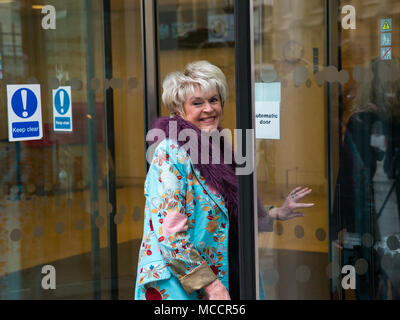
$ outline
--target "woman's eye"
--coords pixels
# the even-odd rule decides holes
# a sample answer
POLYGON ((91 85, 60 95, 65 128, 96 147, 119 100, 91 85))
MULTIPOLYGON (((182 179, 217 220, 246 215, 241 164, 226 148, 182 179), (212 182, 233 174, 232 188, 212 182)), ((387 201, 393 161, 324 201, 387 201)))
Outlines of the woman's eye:
POLYGON ((194 102, 193 105, 198 106, 203 104, 200 102, 194 102))

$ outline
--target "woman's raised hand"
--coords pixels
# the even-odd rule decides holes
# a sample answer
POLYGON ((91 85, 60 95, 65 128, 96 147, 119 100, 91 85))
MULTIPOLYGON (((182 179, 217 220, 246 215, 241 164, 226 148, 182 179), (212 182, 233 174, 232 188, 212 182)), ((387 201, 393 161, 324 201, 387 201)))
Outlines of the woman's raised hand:
POLYGON ((303 208, 307 208, 312 207, 315 203, 298 203, 302 198, 310 194, 312 190, 308 188, 297 187, 291 191, 283 203, 282 207, 274 208, 270 209, 269 215, 273 218, 280 220, 289 220, 298 217, 303 217, 305 214, 299 211, 303 208))

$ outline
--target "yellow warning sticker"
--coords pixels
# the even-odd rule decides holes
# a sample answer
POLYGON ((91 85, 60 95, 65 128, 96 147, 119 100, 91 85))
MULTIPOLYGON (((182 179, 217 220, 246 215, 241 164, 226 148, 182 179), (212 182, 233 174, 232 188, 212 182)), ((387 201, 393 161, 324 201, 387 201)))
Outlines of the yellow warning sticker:
POLYGON ((390 26, 388 22, 386 21, 385 21, 383 26, 383 30, 390 30, 390 26))
POLYGON ((392 20, 391 18, 387 18, 385 19, 381 19, 381 24, 380 22, 381 28, 381 32, 393 31, 392 30, 392 20))

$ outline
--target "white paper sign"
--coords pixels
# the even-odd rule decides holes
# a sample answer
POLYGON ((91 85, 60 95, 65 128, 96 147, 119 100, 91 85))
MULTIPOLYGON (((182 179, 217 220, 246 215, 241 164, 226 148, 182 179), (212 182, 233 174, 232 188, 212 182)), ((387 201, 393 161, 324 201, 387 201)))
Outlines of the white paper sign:
POLYGON ((255 83, 255 119, 256 139, 280 139, 280 117, 281 91, 280 82, 274 83, 255 83))
POLYGON ((7 97, 8 117, 9 139, 10 142, 15 141, 40 140, 43 136, 42 125, 41 100, 40 89, 40 85, 36 84, 29 85, 7 85, 7 97))
POLYGON ((256 139, 280 139, 280 102, 276 101, 259 101, 255 103, 256 125, 256 139))

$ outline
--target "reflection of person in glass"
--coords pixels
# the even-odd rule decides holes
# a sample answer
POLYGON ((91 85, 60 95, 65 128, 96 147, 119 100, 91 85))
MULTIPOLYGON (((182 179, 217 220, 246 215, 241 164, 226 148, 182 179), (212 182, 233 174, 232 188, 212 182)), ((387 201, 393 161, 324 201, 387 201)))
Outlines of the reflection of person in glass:
MULTIPOLYGON (((145 184, 145 195, 146 199, 143 238, 140 249, 135 294, 135 299, 145 300, 162 299, 198 299, 223 300, 230 299, 229 288, 229 278, 234 278, 237 271, 234 264, 228 264, 228 255, 237 254, 237 248, 233 245, 237 236, 231 222, 237 215, 237 180, 235 174, 235 162, 226 164, 223 159, 225 138, 221 139, 219 147, 221 156, 218 162, 197 163, 193 159, 197 151, 197 159, 203 159, 200 154, 208 147, 212 157, 215 145, 207 139, 201 138, 204 132, 221 131, 222 110, 227 97, 227 86, 225 76, 219 68, 205 61, 188 64, 183 72, 174 72, 165 79, 163 85, 163 103, 171 111, 171 116, 158 118, 152 127, 163 133, 164 137, 158 139, 145 184), (189 141, 177 141, 169 130, 176 127, 176 139, 185 130, 185 137, 191 136, 189 141), (194 142, 196 147, 186 149, 181 146, 194 142)), ((274 218, 285 220, 304 215, 297 210, 314 205, 299 202, 302 198, 310 193, 311 189, 298 187, 291 192, 282 207, 274 208, 270 206, 265 208, 258 202, 261 228, 269 229, 274 218)), ((233 152, 229 145, 228 152, 233 152)))
MULTIPOLYGON (((377 194, 374 188, 374 177, 381 176, 384 157, 386 169, 394 158, 391 150, 395 150, 395 146, 388 146, 386 151, 387 144, 399 143, 392 139, 392 112, 398 104, 399 87, 397 81, 391 81, 390 72, 399 65, 397 60, 393 61, 382 61, 374 58, 369 64, 374 78, 364 80, 358 89, 354 109, 347 123, 340 158, 339 171, 335 193, 332 225, 337 227, 332 229, 332 239, 341 252, 342 265, 355 265, 357 273, 355 294, 357 299, 383 299, 387 291, 387 276, 382 267, 375 244, 381 240, 381 233, 378 222, 378 211, 381 211, 382 207, 376 208, 375 199, 377 194), (368 266, 364 265, 366 260, 368 266)), ((344 92, 351 92, 352 88, 345 88, 344 92)))

